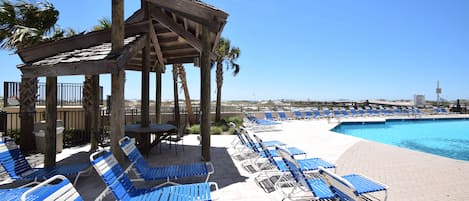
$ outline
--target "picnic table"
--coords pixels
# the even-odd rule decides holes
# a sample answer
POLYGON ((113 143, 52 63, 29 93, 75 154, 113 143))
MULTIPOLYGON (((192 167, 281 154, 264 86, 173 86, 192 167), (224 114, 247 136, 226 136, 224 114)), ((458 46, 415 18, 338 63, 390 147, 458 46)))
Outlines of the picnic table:
POLYGON ((130 124, 125 126, 125 134, 136 139, 137 145, 143 154, 147 156, 151 149, 151 148, 159 143, 163 140, 167 139, 173 135, 177 135, 177 126, 170 124, 151 124, 147 127, 144 127, 140 124, 130 124))

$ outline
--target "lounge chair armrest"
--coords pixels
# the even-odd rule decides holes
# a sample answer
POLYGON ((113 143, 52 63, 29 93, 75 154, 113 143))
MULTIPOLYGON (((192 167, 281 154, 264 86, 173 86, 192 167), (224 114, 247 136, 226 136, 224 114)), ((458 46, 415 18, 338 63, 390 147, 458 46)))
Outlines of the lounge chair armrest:
POLYGON ((208 171, 207 176, 205 180, 205 182, 209 182, 208 181, 210 177, 215 171, 214 167, 212 162, 206 162, 207 169, 208 171))
POLYGON ((35 181, 28 183, 18 187, 19 188, 32 187, 40 183, 41 182, 35 181))
POLYGON ((22 194, 21 199, 23 201, 25 201, 28 195, 40 188, 49 184, 54 181, 59 179, 59 180, 63 181, 68 179, 64 176, 62 175, 56 175, 42 182, 28 190, 22 194))
POLYGON ((213 174, 215 171, 214 167, 212 162, 207 162, 206 161, 207 167, 211 167, 209 168, 208 169, 208 174, 213 174))
POLYGON ((216 193, 215 194, 216 196, 211 199, 213 200, 219 200, 220 196, 219 197, 218 193, 219 188, 217 183, 215 182, 209 182, 210 186, 214 186, 215 190, 214 192, 218 192, 216 193))

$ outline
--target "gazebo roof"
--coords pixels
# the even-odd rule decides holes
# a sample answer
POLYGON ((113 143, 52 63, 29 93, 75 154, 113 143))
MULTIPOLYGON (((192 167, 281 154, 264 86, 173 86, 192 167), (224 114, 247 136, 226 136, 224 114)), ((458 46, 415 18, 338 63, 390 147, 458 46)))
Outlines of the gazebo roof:
POLYGON ((163 66, 167 64, 188 63, 196 63, 202 48, 201 39, 203 25, 209 30, 209 39, 212 50, 212 60, 216 57, 214 50, 227 19, 228 14, 219 9, 197 0, 147 0, 150 19, 146 18, 144 12, 141 8, 125 21, 125 46, 121 51, 115 54, 111 53, 111 29, 91 32, 52 42, 44 43, 21 49, 17 52, 24 64, 18 66, 25 77, 98 74, 111 73, 123 68, 127 70, 142 70, 142 49, 147 41, 148 36, 151 40, 151 60, 152 66, 151 71, 156 71, 157 66, 163 66))

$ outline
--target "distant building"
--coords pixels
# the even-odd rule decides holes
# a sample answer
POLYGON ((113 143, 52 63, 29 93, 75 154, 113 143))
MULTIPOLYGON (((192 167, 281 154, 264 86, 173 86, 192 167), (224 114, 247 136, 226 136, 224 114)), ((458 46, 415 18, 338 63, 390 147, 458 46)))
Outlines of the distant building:
POLYGON ((416 94, 418 95, 414 95, 414 106, 417 107, 424 107, 426 103, 425 101, 425 97, 426 96, 422 95, 416 94))

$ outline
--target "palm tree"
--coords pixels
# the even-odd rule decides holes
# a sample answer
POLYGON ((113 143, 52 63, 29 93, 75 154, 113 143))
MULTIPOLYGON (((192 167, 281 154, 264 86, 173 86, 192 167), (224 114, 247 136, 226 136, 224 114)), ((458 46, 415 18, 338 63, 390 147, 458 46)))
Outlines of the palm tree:
POLYGON ((218 55, 216 62, 217 62, 216 69, 217 94, 216 105, 216 110, 215 121, 221 120, 221 96, 223 81, 223 63, 225 63, 227 70, 233 70, 233 76, 236 76, 240 70, 240 66, 236 62, 240 55, 240 49, 237 47, 232 47, 230 40, 225 38, 221 37, 217 46, 216 51, 218 55))
POLYGON ((96 31, 106 29, 110 29, 112 25, 112 24, 111 20, 107 17, 102 17, 102 18, 98 20, 99 24, 94 26, 93 29, 93 31, 96 31))
POLYGON ((27 1, 22 0, 15 3, 12 3, 7 0, 3 0, 0 6, 0 48, 4 49, 13 50, 35 44, 42 41, 52 40, 60 37, 61 32, 55 26, 58 19, 59 12, 50 2, 40 2, 35 4, 26 2, 27 1))
MULTIPOLYGON (((55 9, 51 3, 45 2, 36 3, 36 4, 26 2, 25 0, 16 1, 13 3, 7 0, 2 0, 0 4, 0 48, 12 51, 44 41, 53 40, 63 36, 65 32, 63 29, 56 28, 56 23, 58 19, 59 11, 55 9)), ((22 96, 21 104, 25 104, 27 107, 22 107, 22 128, 20 135, 20 146, 23 151, 32 151, 34 148, 34 144, 29 139, 33 138, 31 129, 34 123, 33 118, 30 114, 32 108, 28 106, 34 105, 35 97, 30 98, 26 98, 28 95, 35 94, 37 89, 37 79, 26 79, 22 79, 22 94, 27 94, 22 96)))
POLYGON ((181 88, 183 89, 185 97, 185 100, 187 112, 189 123, 189 125, 192 125, 196 123, 196 119, 193 113, 192 108, 191 101, 188 88, 187 83, 186 75, 184 67, 182 64, 176 64, 173 66, 177 67, 178 73, 181 80, 181 88))

